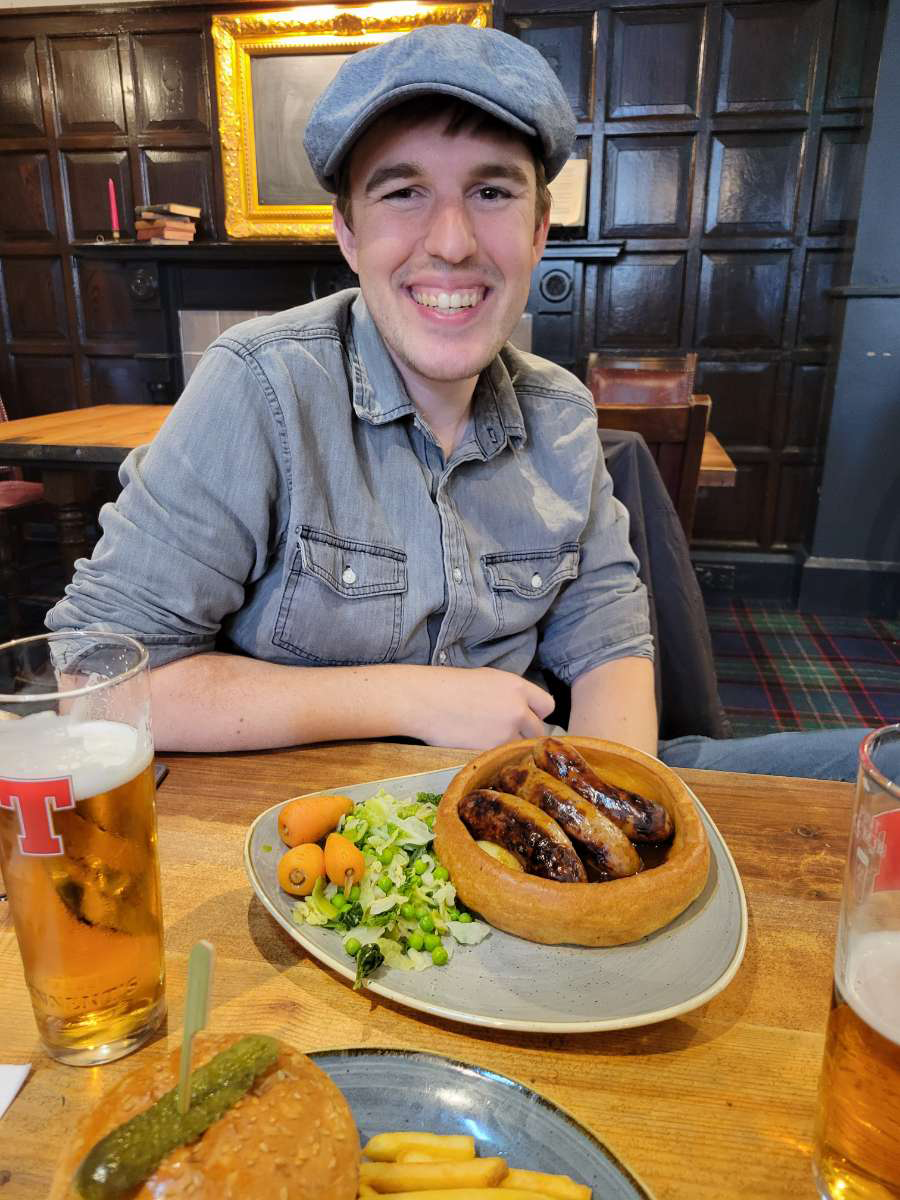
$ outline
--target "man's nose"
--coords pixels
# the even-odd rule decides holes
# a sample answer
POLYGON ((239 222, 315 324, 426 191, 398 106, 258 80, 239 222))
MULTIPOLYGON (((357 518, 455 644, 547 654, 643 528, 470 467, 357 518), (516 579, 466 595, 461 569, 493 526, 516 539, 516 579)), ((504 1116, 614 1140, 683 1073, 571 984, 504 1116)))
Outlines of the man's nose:
POLYGON ((454 263, 462 262, 476 253, 477 244, 472 224, 463 204, 455 201, 443 204, 432 214, 424 241, 424 248, 429 255, 454 263))

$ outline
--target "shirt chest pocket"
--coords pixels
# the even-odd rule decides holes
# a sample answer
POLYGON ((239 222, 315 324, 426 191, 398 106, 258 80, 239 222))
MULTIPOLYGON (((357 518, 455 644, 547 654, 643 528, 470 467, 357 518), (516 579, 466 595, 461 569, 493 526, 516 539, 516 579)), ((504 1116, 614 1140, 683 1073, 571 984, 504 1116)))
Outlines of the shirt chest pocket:
POLYGON ((274 644, 295 654, 311 665, 350 665, 391 661, 400 643, 404 600, 407 589, 407 565, 405 553, 383 546, 345 538, 302 525, 277 617, 273 638, 274 644))
POLYGON ((522 632, 535 626, 548 610, 563 584, 577 577, 581 552, 577 543, 566 543, 558 548, 507 553, 499 552, 483 555, 481 561, 493 601, 497 624, 496 637, 522 632))

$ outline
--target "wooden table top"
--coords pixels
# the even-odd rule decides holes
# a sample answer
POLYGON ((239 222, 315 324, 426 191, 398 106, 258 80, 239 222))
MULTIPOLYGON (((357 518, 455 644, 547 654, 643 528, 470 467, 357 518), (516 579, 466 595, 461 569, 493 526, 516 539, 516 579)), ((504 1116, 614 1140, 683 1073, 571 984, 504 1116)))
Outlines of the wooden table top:
POLYGON ((699 487, 730 487, 735 485, 737 470, 735 464, 715 435, 710 430, 705 435, 698 482, 699 487))
MULTIPOLYGON (((810 1171, 814 1103, 831 989, 832 959, 852 795, 851 785, 690 771, 682 772, 722 831, 741 873, 749 908, 749 938, 745 960, 730 986, 700 1009, 657 1025, 610 1033, 543 1035, 478 1029, 425 1016, 364 992, 360 993, 306 955, 256 901, 242 867, 243 839, 253 817, 272 804, 302 792, 452 766, 472 757, 463 751, 394 744, 347 743, 256 754, 164 756, 172 771, 159 793, 158 805, 171 1030, 180 1026, 188 952, 198 938, 209 938, 218 949, 211 1030, 273 1032, 307 1051, 350 1046, 416 1048, 481 1065, 516 1079, 544 1094, 596 1133, 643 1181, 658 1200, 800 1199, 815 1197, 810 1171)), ((116 1064, 89 1070, 59 1066, 40 1053, 10 917, 0 917, 0 1004, 4 1013, 3 1062, 33 1062, 30 1078, 0 1123, 0 1182, 5 1200, 38 1200, 48 1194, 60 1137, 137 1058, 163 1053, 161 1041, 116 1064)))
MULTIPOLYGON (((29 462, 44 465, 73 465, 94 466, 120 463, 132 448, 152 441, 173 405, 99 405, 0 423, 0 462, 29 462)), ((734 464, 715 436, 708 432, 704 444, 698 486, 733 486, 736 476, 734 464)))
POLYGON ((127 405, 107 404, 47 414, 0 423, 0 461, 30 462, 42 465, 53 463, 69 465, 77 463, 88 466, 120 463, 131 449, 153 440, 173 406, 143 404, 127 405))

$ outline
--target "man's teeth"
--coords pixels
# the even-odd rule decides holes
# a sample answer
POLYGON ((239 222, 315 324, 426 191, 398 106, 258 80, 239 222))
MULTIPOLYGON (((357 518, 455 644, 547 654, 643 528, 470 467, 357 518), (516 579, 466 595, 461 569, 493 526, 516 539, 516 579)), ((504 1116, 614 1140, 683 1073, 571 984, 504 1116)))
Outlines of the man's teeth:
POLYGON ((474 306, 481 299, 482 293, 481 288, 476 290, 447 292, 427 292, 413 291, 412 294, 415 301, 419 304, 429 307, 445 310, 465 308, 474 306))

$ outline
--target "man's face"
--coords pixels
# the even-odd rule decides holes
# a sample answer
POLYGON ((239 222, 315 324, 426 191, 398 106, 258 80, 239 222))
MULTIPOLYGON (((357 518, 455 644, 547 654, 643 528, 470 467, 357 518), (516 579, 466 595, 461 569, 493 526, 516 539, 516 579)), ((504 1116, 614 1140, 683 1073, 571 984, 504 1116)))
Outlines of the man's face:
POLYGON ((410 129, 401 129, 387 119, 373 126, 353 149, 350 169, 353 231, 335 210, 335 230, 344 256, 358 275, 367 307, 412 394, 431 383, 475 379, 509 337, 523 311, 528 297, 531 272, 544 250, 549 217, 535 229, 535 169, 527 145, 514 136, 461 132, 451 137, 443 134, 444 118, 410 129))

